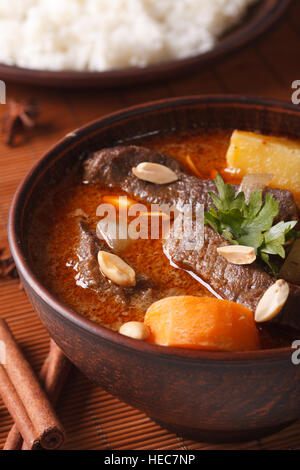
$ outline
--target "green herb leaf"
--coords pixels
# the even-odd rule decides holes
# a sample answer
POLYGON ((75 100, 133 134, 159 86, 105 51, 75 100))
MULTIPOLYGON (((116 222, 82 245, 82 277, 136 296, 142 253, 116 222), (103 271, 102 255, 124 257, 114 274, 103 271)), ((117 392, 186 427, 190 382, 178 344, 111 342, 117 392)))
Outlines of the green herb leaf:
POLYGON ((262 244, 264 239, 263 234, 259 231, 257 231, 253 230, 241 236, 238 240, 238 244, 246 246, 250 246, 254 248, 256 252, 256 254, 258 249, 262 244))
POLYGON ((223 205, 223 210, 227 210, 230 209, 230 205, 231 203, 235 198, 235 194, 233 188, 225 183, 222 178, 218 173, 216 176, 215 184, 219 194, 219 197, 223 205))
POLYGON ((204 214, 205 224, 211 226, 215 231, 219 232, 220 228, 220 223, 218 219, 219 218, 214 217, 214 215, 213 214, 209 212, 205 212, 204 214))
POLYGON ((275 225, 265 232, 265 239, 266 243, 272 242, 280 237, 285 236, 289 232, 296 226, 297 222, 295 221, 285 222, 281 221, 275 225))
POLYGON ((261 255, 261 259, 267 264, 271 271, 274 277, 277 277, 279 270, 277 264, 273 263, 270 259, 270 256, 267 254, 262 252, 261 255))
POLYGON ((281 221, 272 227, 264 233, 264 243, 262 244, 261 251, 268 254, 278 255, 284 259, 285 257, 285 251, 283 246, 286 241, 286 236, 295 226, 297 222, 296 221, 286 222, 281 221))
POLYGON ((204 214, 205 223, 210 226, 232 244, 239 244, 253 247, 262 261, 268 265, 274 276, 278 271, 278 265, 269 257, 275 255, 285 259, 285 252, 284 245, 289 240, 298 238, 299 234, 293 229, 297 223, 296 221, 282 222, 273 225, 274 220, 279 212, 279 203, 274 198, 272 194, 268 193, 263 201, 262 191, 253 191, 250 195, 248 204, 246 203, 244 192, 239 192, 236 197, 233 187, 225 183, 220 175, 218 174, 215 181, 218 195, 213 192, 209 193, 213 204, 208 212, 204 214))
POLYGON ((274 218, 278 215, 279 209, 279 203, 274 199, 272 194, 268 193, 265 198, 264 204, 263 205, 255 217, 247 219, 243 224, 243 228, 246 230, 250 230, 263 231, 268 230, 272 226, 274 218))
POLYGON ((222 236, 228 241, 232 244, 234 245, 235 244, 237 245, 238 243, 233 237, 231 233, 225 230, 222 232, 222 236))

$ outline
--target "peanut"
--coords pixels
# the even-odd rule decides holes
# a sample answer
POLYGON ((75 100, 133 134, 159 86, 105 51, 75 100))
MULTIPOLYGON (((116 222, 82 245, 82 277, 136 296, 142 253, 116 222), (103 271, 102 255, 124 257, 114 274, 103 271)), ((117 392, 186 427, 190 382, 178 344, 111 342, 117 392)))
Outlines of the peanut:
POLYGON ((260 300, 257 306, 255 313, 255 322, 264 322, 270 320, 276 316, 280 312, 284 305, 287 300, 289 293, 289 286, 287 282, 282 279, 278 279, 273 285, 268 288, 260 300))
POLYGON ((133 174, 138 178, 145 181, 157 184, 166 184, 174 182, 178 180, 178 178, 175 172, 167 167, 163 165, 150 162, 143 162, 132 169, 133 174))
POLYGON ((148 327, 144 323, 136 321, 132 321, 125 323, 120 327, 119 332, 120 333, 126 336, 136 339, 142 340, 146 340, 149 336, 150 332, 148 327))
POLYGON ((113 282, 118 285, 125 287, 136 286, 136 280, 135 271, 124 261, 118 256, 105 251, 98 251, 98 261, 100 269, 104 276, 105 276, 113 282))
POLYGON ((225 246, 217 248, 217 252, 226 259, 230 263, 239 265, 250 264, 254 262, 256 258, 255 249, 252 247, 240 245, 228 245, 230 246, 225 246))

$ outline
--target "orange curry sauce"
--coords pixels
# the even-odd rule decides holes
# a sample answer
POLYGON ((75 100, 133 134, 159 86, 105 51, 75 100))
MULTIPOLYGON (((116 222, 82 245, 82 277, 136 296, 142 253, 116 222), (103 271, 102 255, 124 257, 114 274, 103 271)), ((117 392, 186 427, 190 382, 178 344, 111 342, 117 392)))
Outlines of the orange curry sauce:
MULTIPOLYGON (((123 195, 121 191, 114 191, 99 185, 89 185, 81 183, 81 173, 78 172, 70 178, 63 181, 54 194, 48 195, 46 200, 40 204, 33 218, 30 231, 30 251, 34 268, 42 281, 53 294, 84 316, 107 327, 117 330, 122 323, 132 320, 142 321, 148 306, 137 299, 128 306, 117 301, 108 294, 100 294, 76 284, 76 272, 74 268, 77 260, 74 248, 78 241, 78 218, 75 211, 79 209, 89 215, 89 226, 94 230, 99 219, 96 215, 96 210, 104 195, 123 195)), ((229 143, 231 132, 215 132, 197 133, 186 135, 171 134, 140 140, 135 144, 146 146, 167 154, 180 161, 189 173, 204 178, 214 178, 219 171, 227 182, 239 183, 234 177, 225 171, 226 161, 225 156, 229 143)), ((171 266, 163 253, 161 240, 137 240, 122 254, 122 258, 133 267, 136 272, 149 276, 162 294, 161 297, 180 295, 213 296, 210 292, 187 273, 171 266)), ((291 337, 289 333, 272 326, 260 327, 262 347, 276 347, 291 344, 291 337)))

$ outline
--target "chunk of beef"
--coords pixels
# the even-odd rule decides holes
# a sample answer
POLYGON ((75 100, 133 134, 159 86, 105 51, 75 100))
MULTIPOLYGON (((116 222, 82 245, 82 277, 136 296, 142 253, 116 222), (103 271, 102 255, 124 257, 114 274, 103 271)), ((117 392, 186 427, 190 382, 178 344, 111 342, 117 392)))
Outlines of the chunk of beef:
MULTIPOLYGON (((213 180, 206 180, 188 175, 178 161, 166 155, 143 147, 133 146, 123 146, 121 147, 108 148, 95 153, 91 157, 85 161, 83 179, 89 183, 96 183, 101 182, 112 188, 120 188, 137 199, 148 203, 159 204, 167 204, 175 207, 180 210, 184 204, 194 204, 199 203, 204 205, 204 209, 208 210, 211 203, 211 199, 208 193, 210 191, 217 192, 213 180), (132 168, 145 161, 162 164, 170 168, 179 176, 177 181, 167 185, 157 185, 137 179, 132 172, 132 168)), ((265 193, 271 193, 279 202, 279 207, 280 213, 278 217, 281 220, 298 220, 297 208, 291 191, 270 188, 266 188, 265 193)), ((239 186, 232 185, 236 192, 239 186)))
POLYGON ((168 236, 164 242, 164 251, 167 257, 175 264, 179 267, 188 271, 192 272, 211 287, 214 292, 221 297, 242 304, 255 311, 256 304, 267 288, 273 284, 272 278, 261 268, 256 263, 246 266, 231 264, 223 257, 217 253, 217 248, 221 246, 230 245, 227 241, 211 228, 205 225, 204 242, 202 249, 186 249, 185 240, 175 231, 171 230, 168 236))
POLYGON ((100 293, 107 293, 116 298, 117 302, 135 303, 139 301, 143 302, 148 305, 157 299, 158 294, 149 278, 141 274, 136 274, 136 286, 132 287, 122 287, 115 284, 105 277, 100 270, 97 257, 99 251, 111 251, 104 241, 99 239, 86 223, 82 221, 78 223, 79 231, 79 240, 76 252, 78 261, 76 267, 77 274, 75 278, 78 285, 84 288, 90 289, 100 293))

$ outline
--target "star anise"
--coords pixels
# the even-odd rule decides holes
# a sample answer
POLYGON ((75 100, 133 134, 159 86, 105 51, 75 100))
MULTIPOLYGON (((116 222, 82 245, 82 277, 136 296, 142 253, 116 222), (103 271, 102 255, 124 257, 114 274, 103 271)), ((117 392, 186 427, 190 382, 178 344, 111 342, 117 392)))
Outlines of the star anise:
POLYGON ((15 134, 20 130, 28 128, 29 129, 35 127, 35 120, 39 114, 39 108, 36 102, 32 100, 19 101, 11 100, 8 103, 8 110, 7 114, 3 118, 3 127, 4 141, 6 145, 12 146, 14 142, 15 134))
POLYGON ((18 278, 18 275, 16 267, 13 259, 11 255, 9 254, 5 254, 5 249, 0 249, 0 279, 10 279, 8 278, 14 279, 18 278))

